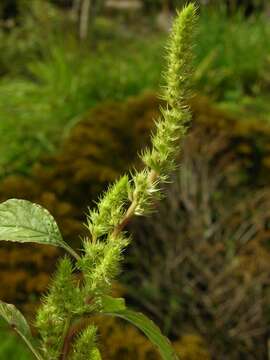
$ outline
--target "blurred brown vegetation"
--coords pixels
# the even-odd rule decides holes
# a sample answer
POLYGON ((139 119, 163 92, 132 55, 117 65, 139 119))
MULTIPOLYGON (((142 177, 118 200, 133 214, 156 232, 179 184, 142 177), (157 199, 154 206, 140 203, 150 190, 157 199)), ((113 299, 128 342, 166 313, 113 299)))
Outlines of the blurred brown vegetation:
MULTIPOLYGON (((266 298, 269 285, 269 240, 270 126, 263 122, 238 120, 216 109, 204 97, 196 96, 191 104, 194 115, 193 125, 183 149, 181 172, 175 175, 175 181, 168 188, 168 196, 153 218, 133 222, 134 243, 130 249, 123 280, 126 284, 128 300, 150 314, 174 341, 184 359, 210 359, 205 348, 209 348, 214 358, 218 354, 220 359, 265 359, 269 324, 266 298)), ((10 176, 3 180, 0 187, 0 201, 15 197, 28 199, 44 206, 54 215, 65 237, 74 247, 78 247, 78 235, 85 236, 85 230, 82 223, 88 205, 92 205, 106 185, 132 166, 139 166, 136 153, 147 143, 153 123, 152 119, 158 115, 159 103, 154 94, 150 93, 123 103, 108 103, 91 110, 87 116, 73 128, 58 154, 44 159, 34 167, 30 177, 10 176)), ((30 314, 40 295, 46 288, 59 251, 53 248, 30 245, 20 246, 3 244, 0 248, 0 298, 18 305, 30 314)), ((140 333, 115 320, 107 320, 100 332, 106 339, 104 349, 110 349, 110 359, 122 359, 151 359, 153 350, 140 333)))
MULTIPOLYGON (((95 320, 100 332, 100 344, 103 360, 162 360, 158 352, 148 339, 134 327, 115 318, 105 318, 103 317, 95 320)), ((201 336, 193 333, 184 335, 172 344, 176 351, 181 356, 181 360, 210 360, 211 358, 205 342, 201 336)))
POLYGON ((180 171, 176 173, 165 199, 154 216, 147 219, 140 219, 133 224, 134 246, 129 249, 129 270, 126 277, 126 284, 136 284, 136 289, 130 286, 130 294, 144 309, 159 321, 164 330, 176 337, 188 331, 198 332, 204 337, 214 359, 218 354, 218 359, 267 359, 268 334, 270 323, 269 315, 270 255, 269 251, 270 239, 270 178, 269 165, 270 155, 269 138, 270 132, 269 125, 254 121, 238 121, 214 109, 203 99, 196 98, 192 107, 195 119, 192 130, 184 144, 180 171))

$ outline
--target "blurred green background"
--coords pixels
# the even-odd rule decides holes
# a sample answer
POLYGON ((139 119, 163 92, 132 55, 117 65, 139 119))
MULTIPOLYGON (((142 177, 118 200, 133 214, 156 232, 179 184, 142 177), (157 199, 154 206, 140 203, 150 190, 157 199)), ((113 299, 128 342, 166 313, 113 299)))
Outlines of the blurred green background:
MULTIPOLYGON (((169 215, 132 224, 130 230, 134 232, 134 244, 128 252, 121 283, 125 294, 132 305, 148 312, 171 338, 183 359, 267 359, 270 321, 269 277, 270 263, 269 206, 270 145, 270 5, 268 0, 197 0, 200 15, 196 43, 191 108, 194 113, 194 124, 184 145, 182 173, 175 175, 176 186, 168 186, 168 200, 161 203, 159 211, 169 215)), ((166 40, 176 8, 181 8, 185 2, 177 0, 0 0, 0 200, 15 197, 26 198, 46 206, 56 217, 68 241, 76 248, 79 235, 85 234, 81 224, 88 206, 92 205, 107 184, 138 163, 137 152, 148 142, 153 124, 152 118, 157 116, 160 102, 155 95, 163 81, 162 74, 166 57, 166 40)), ((5 245, 0 246, 0 295, 3 300, 15 303, 32 318, 40 294, 46 287, 59 254, 57 250, 40 247, 5 245)), ((107 359, 148 359, 148 344, 138 332, 123 344, 121 324, 112 323, 114 330, 107 340, 107 347, 114 349, 104 355, 107 359)), ((23 347, 1 323, 0 359, 32 359, 23 347)), ((104 324, 103 334, 108 334, 104 324)))

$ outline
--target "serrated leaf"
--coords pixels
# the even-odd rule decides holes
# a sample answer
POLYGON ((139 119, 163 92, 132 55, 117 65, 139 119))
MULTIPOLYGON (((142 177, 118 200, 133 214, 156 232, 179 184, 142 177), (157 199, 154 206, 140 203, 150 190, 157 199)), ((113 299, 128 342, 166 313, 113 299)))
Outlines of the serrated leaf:
POLYGON ((29 202, 31 201, 16 199, 10 199, 0 204, 0 240, 19 242, 23 243, 26 242, 33 242, 43 244, 66 247, 67 245, 63 240, 59 229, 52 215, 45 209, 39 205, 29 202))
POLYGON ((2 316, 7 323, 19 334, 26 343, 35 356, 38 360, 42 360, 42 358, 34 347, 30 328, 26 320, 22 314, 14 305, 10 304, 0 301, 0 316, 2 316))
POLYGON ((154 324, 152 320, 151 320, 141 313, 127 309, 123 310, 117 311, 112 311, 108 312, 104 311, 105 314, 119 317, 131 323, 143 332, 148 338, 157 348, 163 360, 178 360, 178 357, 171 345, 168 339, 163 335, 158 327, 154 324))
POLYGON ((125 299, 121 298, 115 298, 106 295, 101 298, 102 306, 102 312, 106 312, 107 313, 112 312, 126 310, 125 299))

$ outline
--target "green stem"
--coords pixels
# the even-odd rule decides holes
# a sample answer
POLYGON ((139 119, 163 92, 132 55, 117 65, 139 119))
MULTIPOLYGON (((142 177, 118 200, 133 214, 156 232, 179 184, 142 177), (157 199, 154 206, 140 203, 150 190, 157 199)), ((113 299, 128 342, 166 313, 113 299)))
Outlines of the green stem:
POLYGON ((62 345, 61 343, 62 350, 61 354, 60 359, 65 359, 66 355, 65 353, 66 347, 66 340, 68 336, 71 320, 71 316, 68 316, 67 321, 66 319, 65 327, 63 331, 62 340, 62 345))
POLYGON ((42 356, 39 353, 34 347, 30 341, 22 334, 19 332, 20 335, 23 339, 29 348, 36 358, 36 359, 40 360, 44 360, 42 356))
MULTIPOLYGON (((130 221, 134 215, 135 213, 138 202, 138 200, 136 195, 137 191, 136 190, 138 189, 134 189, 133 196, 134 198, 132 202, 126 212, 122 220, 115 228, 112 235, 115 239, 119 234, 126 226, 130 221)), ((158 177, 158 173, 154 170, 153 169, 149 169, 148 178, 149 187, 150 187, 154 184, 158 177)))
POLYGON ((77 261, 80 260, 80 256, 76 253, 77 252, 73 250, 67 243, 63 242, 62 247, 74 257, 77 261))
POLYGON ((80 318, 79 320, 72 324, 69 323, 67 327, 64 332, 65 334, 64 338, 63 347, 60 360, 66 360, 69 354, 72 342, 73 341, 75 336, 80 333, 83 329, 85 329, 88 324, 89 320, 88 319, 80 318))

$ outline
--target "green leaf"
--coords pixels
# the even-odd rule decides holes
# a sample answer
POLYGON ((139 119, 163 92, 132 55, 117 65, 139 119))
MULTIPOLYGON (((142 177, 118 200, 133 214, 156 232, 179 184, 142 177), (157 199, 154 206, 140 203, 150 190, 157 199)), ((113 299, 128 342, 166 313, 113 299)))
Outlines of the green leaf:
POLYGON ((14 306, 15 305, 5 303, 1 301, 0 302, 0 315, 8 322, 10 326, 16 330, 20 335, 27 338, 31 338, 31 332, 28 324, 26 320, 19 310, 14 306))
POLYGON ((62 245, 62 236, 54 219, 50 213, 39 205, 30 202, 25 200, 11 199, 0 204, 0 240, 23 242, 37 242, 37 243, 53 245, 57 246, 62 245))
POLYGON ((6 321, 22 338, 26 343, 38 360, 42 360, 42 358, 34 347, 30 328, 26 320, 19 310, 14 306, 15 305, 5 303, 1 301, 0 302, 0 316, 2 316, 6 321))
POLYGON ((109 313, 111 312, 122 311, 126 309, 125 300, 126 299, 120 298, 115 298, 106 295, 101 298, 102 306, 102 312, 109 313))
POLYGON ((104 311, 105 314, 119 317, 128 321, 134 325, 142 331, 148 338, 157 348, 163 360, 178 360, 178 357, 171 345, 168 339, 164 336, 162 334, 160 330, 151 320, 141 313, 140 313, 127 309, 123 310, 110 311, 108 312, 104 311))
POLYGON ((0 240, 25 243, 23 242, 32 242, 63 247, 74 256, 77 257, 77 255, 63 240, 59 229, 52 215, 45 209, 39 205, 30 202, 30 201, 18 199, 10 199, 0 204, 0 240))

